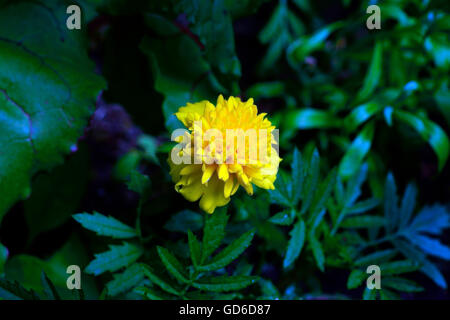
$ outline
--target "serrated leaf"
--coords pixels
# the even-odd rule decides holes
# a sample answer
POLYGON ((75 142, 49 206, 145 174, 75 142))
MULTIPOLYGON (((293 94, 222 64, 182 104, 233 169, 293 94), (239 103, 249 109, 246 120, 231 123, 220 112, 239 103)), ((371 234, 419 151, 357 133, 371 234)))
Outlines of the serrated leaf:
POLYGON ((293 197, 292 202, 295 207, 298 203, 301 196, 303 187, 305 175, 305 171, 303 159, 301 154, 299 150, 295 147, 293 154, 293 159, 291 164, 292 176, 292 195, 293 197))
POLYGON ((420 270, 438 285, 442 288, 446 289, 447 285, 446 281, 444 277, 436 266, 426 259, 425 254, 418 250, 406 241, 399 240, 392 241, 395 245, 402 253, 406 258, 416 261, 422 266, 420 270))
POLYGON ((220 276, 214 277, 204 278, 193 283, 192 286, 198 289, 207 291, 216 292, 220 292, 235 291, 240 290, 250 285, 255 283, 258 279, 258 277, 252 276, 220 276))
POLYGON ((417 189, 414 184, 409 184, 407 187, 403 196, 400 208, 400 220, 399 225, 400 223, 399 229, 401 229, 409 224, 410 221, 416 204, 417 189))
POLYGON ((142 248, 129 243, 125 242, 121 245, 110 245, 108 251, 94 255, 95 259, 89 263, 84 272, 95 275, 99 275, 107 271, 114 272, 135 262, 143 253, 142 248))
POLYGON ((27 290, 23 287, 16 281, 12 282, 3 278, 0 278, 0 298, 8 300, 40 300, 36 293, 32 290, 27 290))
POLYGON ((191 259, 194 266, 198 266, 200 264, 201 260, 202 251, 201 244, 197 239, 195 235, 189 230, 188 231, 188 241, 190 252, 191 259))
POLYGON ((316 190, 319 180, 320 172, 319 167, 320 161, 320 157, 317 149, 314 149, 308 162, 307 173, 306 177, 304 181, 305 181, 301 198, 302 200, 300 215, 304 215, 310 207, 312 203, 314 198, 315 192, 312 192, 312 190, 316 190))
POLYGON ((95 211, 92 215, 88 213, 81 213, 73 215, 73 218, 78 222, 85 228, 95 232, 99 235, 103 236, 107 236, 118 239, 123 239, 132 238, 137 236, 136 230, 123 223, 116 219, 110 216, 105 216, 95 211))
POLYGON ((309 210, 309 217, 308 224, 313 230, 317 227, 321 221, 325 212, 325 206, 331 195, 331 193, 336 182, 337 173, 336 169, 332 169, 324 181, 319 184, 318 188, 315 192, 313 201, 309 210))
POLYGON ((291 196, 292 190, 291 191, 292 184, 289 180, 289 178, 281 172, 280 172, 275 182, 275 190, 269 190, 270 198, 271 202, 285 207, 293 207, 291 196))
POLYGON ((188 277, 185 273, 184 269, 185 269, 175 256, 171 254, 168 250, 162 247, 158 246, 157 247, 157 252, 166 268, 169 272, 172 275, 178 280, 183 283, 187 283, 189 282, 188 277))
POLYGON ((142 267, 145 275, 151 282, 167 292, 177 296, 180 294, 177 289, 173 288, 175 287, 163 280, 161 276, 157 275, 155 271, 149 266, 144 264, 142 267))
POLYGON ((121 293, 126 292, 140 283, 144 278, 144 274, 141 265, 138 263, 136 263, 125 269, 122 273, 114 273, 113 276, 114 279, 110 281, 106 284, 106 287, 110 296, 115 296, 121 293))
POLYGON ((407 233, 405 236, 410 242, 420 248, 424 252, 430 255, 446 260, 450 260, 450 248, 442 244, 439 240, 427 237, 428 236, 421 235, 414 233, 407 233))
POLYGON ((220 209, 213 214, 205 216, 205 222, 203 238, 202 253, 202 257, 201 259, 202 263, 219 247, 224 237, 225 233, 225 227, 228 221, 228 217, 225 209, 220 209))
POLYGON ((305 224, 303 219, 299 219, 299 220, 294 226, 294 227, 290 233, 290 238, 287 249, 285 257, 283 261, 283 268, 287 268, 297 259, 300 254, 304 244, 305 238, 305 224))
POLYGON ((417 232, 423 232, 431 234, 438 235, 446 228, 450 227, 450 216, 448 212, 444 206, 440 205, 435 205, 431 206, 426 206, 420 210, 418 214, 414 218, 408 228, 417 232))
POLYGON ((50 300, 59 300, 61 299, 57 290, 55 286, 45 273, 44 270, 41 274, 41 280, 45 295, 50 300))
POLYGON ((0 203, 0 220, 12 204, 17 200, 27 198, 31 192, 30 179, 34 173, 50 169, 63 161, 63 156, 76 149, 76 143, 94 110, 96 98, 105 85, 104 80, 94 73, 94 64, 89 60, 84 36, 86 28, 75 33, 67 29, 65 23, 67 16, 64 6, 59 5, 56 1, 48 1, 44 4, 39 2, 8 2, 3 4, 0 13, 0 80, 0 151, 0 192, 2 199, 0 203))
POLYGON ((213 258, 208 264, 196 268, 200 271, 211 271, 220 269, 226 266, 236 259, 240 255, 241 255, 250 244, 252 240, 254 235, 254 231, 250 230, 235 240, 213 258))

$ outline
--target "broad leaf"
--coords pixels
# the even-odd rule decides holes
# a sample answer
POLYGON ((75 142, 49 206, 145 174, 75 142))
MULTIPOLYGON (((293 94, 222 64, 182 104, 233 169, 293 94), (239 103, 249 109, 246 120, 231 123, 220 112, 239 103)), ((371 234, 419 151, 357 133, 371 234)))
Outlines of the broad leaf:
POLYGON ((0 14, 0 149, 0 192, 2 196, 0 202, 0 219, 14 202, 28 197, 31 192, 30 179, 35 172, 49 169, 63 161, 63 156, 76 149, 77 140, 81 135, 89 117, 94 110, 96 98, 105 85, 102 79, 94 73, 94 66, 87 56, 87 49, 82 35, 84 31, 73 32, 65 26, 67 6, 62 6, 56 1, 47 1, 45 5, 39 2, 9 2, 1 7, 0 14))

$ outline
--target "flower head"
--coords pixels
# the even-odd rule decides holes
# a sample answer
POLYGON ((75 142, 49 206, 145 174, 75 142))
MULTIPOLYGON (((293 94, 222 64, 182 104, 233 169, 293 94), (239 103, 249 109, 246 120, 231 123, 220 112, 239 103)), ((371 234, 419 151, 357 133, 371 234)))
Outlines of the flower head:
POLYGON ((170 173, 175 184, 176 191, 180 193, 189 201, 196 201, 200 199, 200 208, 209 213, 213 213, 216 207, 224 206, 230 201, 230 197, 242 186, 249 195, 253 195, 253 185, 266 189, 274 189, 274 183, 278 170, 278 165, 281 160, 276 149, 275 128, 267 118, 265 113, 258 114, 257 108, 252 99, 243 102, 240 98, 230 97, 227 101, 220 95, 215 106, 208 101, 203 101, 181 107, 175 115, 189 129, 174 139, 180 143, 173 149, 168 161, 171 168, 170 173))

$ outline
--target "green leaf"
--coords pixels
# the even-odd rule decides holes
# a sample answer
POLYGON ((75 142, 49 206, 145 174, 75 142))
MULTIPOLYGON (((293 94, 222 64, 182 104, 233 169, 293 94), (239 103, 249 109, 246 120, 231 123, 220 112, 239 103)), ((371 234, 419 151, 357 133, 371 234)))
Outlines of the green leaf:
POLYGON ((314 258, 319 269, 323 272, 324 270, 325 258, 323 250, 321 244, 316 237, 314 233, 310 232, 308 235, 308 243, 311 248, 312 249, 314 258))
POLYGON ((355 266, 366 266, 376 264, 378 264, 382 262, 387 261, 396 256, 397 252, 396 250, 392 249, 385 249, 387 250, 377 251, 366 256, 360 258, 355 261, 355 266))
POLYGON ((290 238, 285 257, 283 261, 283 268, 287 268, 297 259, 300 254, 304 244, 305 238, 305 224, 303 219, 299 219, 299 220, 294 226, 294 227, 290 233, 290 238))
POLYGON ((219 247, 224 237, 225 233, 225 227, 227 223, 228 217, 225 209, 220 209, 214 213, 210 215, 206 215, 205 218, 204 234, 203 235, 202 255, 201 262, 205 262, 208 257, 219 247))
POLYGON ((0 275, 2 275, 3 274, 4 266, 8 258, 9 253, 7 248, 0 243, 0 275))
POLYGON ((275 182, 275 190, 269 190, 269 191, 271 202, 277 204, 281 206, 289 207, 293 206, 291 196, 292 192, 291 191, 292 184, 288 181, 288 178, 282 173, 284 172, 279 172, 279 174, 275 182))
POLYGON ((443 69, 448 71, 450 67, 450 50, 448 44, 448 34, 441 32, 435 32, 430 35, 425 39, 424 46, 425 48, 432 56, 436 65, 443 68, 443 69))
POLYGON ((36 172, 49 169, 63 162, 63 156, 76 149, 77 139, 81 136, 89 118, 94 110, 96 98, 105 85, 104 81, 94 73, 94 64, 89 60, 84 36, 86 28, 76 32, 67 29, 65 22, 67 18, 66 7, 60 5, 55 1, 48 1, 45 5, 38 2, 4 3, 0 12, 0 106, 0 193, 2 197, 0 201, 0 221, 4 214, 17 200, 26 198, 31 194, 30 179, 36 172))
POLYGON ((176 118, 174 114, 180 107, 186 105, 187 102, 198 102, 205 99, 211 100, 217 98, 217 93, 225 90, 216 88, 213 81, 214 75, 208 62, 204 59, 202 51, 198 44, 186 34, 184 34, 170 21, 160 16, 153 14, 146 14, 146 24, 153 30, 157 37, 144 37, 140 47, 143 52, 147 55, 153 76, 155 90, 165 96, 162 107, 167 129, 171 132, 177 128, 181 127, 181 123, 176 118), (183 54, 179 54, 182 50, 183 54))
POLYGON ((357 94, 356 101, 363 101, 367 99, 375 90, 380 80, 382 73, 382 57, 383 49, 381 41, 377 41, 374 48, 372 59, 370 63, 369 69, 364 80, 363 86, 357 94))
POLYGON ((144 151, 144 158, 147 160, 159 165, 159 161, 156 154, 157 152, 157 140, 153 137, 149 135, 144 134, 139 137, 137 142, 138 146, 142 148, 144 151))
POLYGON ((347 228, 370 228, 381 227, 385 225, 385 220, 383 217, 377 216, 365 215, 363 216, 359 216, 349 217, 345 219, 341 225, 342 227, 347 228))
POLYGON ((7 300, 40 300, 36 293, 32 290, 27 290, 18 283, 17 281, 13 282, 0 277, 0 298, 7 300))
POLYGON ((399 240, 392 241, 396 247, 401 251, 403 255, 409 259, 417 262, 422 266, 420 269, 422 273, 423 273, 436 283, 439 287, 446 289, 447 285, 446 281, 444 277, 436 266, 426 259, 425 254, 418 250, 406 241, 399 240))
POLYGON ((166 268, 169 272, 172 275, 178 280, 183 283, 187 283, 189 282, 188 277, 185 273, 185 269, 175 256, 171 254, 168 250, 162 247, 158 246, 157 247, 157 251, 159 256, 166 268))
POLYGON ((347 281, 347 289, 354 289, 360 286, 367 278, 367 273, 359 269, 354 269, 350 274, 347 281))
POLYGON ((295 209, 286 209, 272 216, 269 220, 272 223, 280 225, 291 225, 296 214, 295 211, 295 209))
POLYGON ((418 247, 425 253, 446 260, 450 260, 450 248, 442 244, 439 240, 435 239, 425 236, 414 233, 406 233, 406 237, 410 242, 418 247))
POLYGON ((371 210, 375 208, 379 205, 381 201, 379 199, 375 198, 371 198, 355 203, 352 207, 348 209, 347 214, 351 215, 352 214, 358 214, 366 212, 371 210))
POLYGON ((142 248, 129 243, 125 242, 121 245, 109 245, 110 250, 102 253, 95 254, 95 259, 89 263, 84 272, 95 275, 99 275, 107 271, 114 272, 122 268, 130 265, 136 261, 143 253, 142 248))
POLYGON ((366 287, 364 290, 363 295, 363 299, 366 300, 376 300, 376 298, 378 290, 374 289, 370 289, 366 287))
POLYGON ((413 130, 417 131, 422 138, 432 147, 438 158, 438 166, 440 171, 442 170, 447 161, 449 154, 449 139, 447 134, 440 126, 426 118, 421 116, 412 114, 412 113, 396 109, 394 111, 394 117, 403 122, 409 125, 413 130))
POLYGON ((202 252, 201 244, 197 239, 195 235, 189 230, 188 231, 188 241, 190 252, 191 259, 194 266, 198 266, 201 262, 201 258, 202 252))
POLYGON ((402 199, 400 210, 400 219, 399 224, 400 224, 399 228, 401 229, 409 224, 414 211, 416 205, 417 189, 414 184, 409 184, 406 189, 404 195, 402 199))
POLYGON ((416 271, 420 269, 420 265, 416 262, 409 260, 402 260, 400 261, 388 262, 380 264, 380 268, 382 275, 394 275, 412 272, 416 271))
POLYGON ((108 291, 108 295, 113 296, 117 296, 117 295, 128 291, 134 287, 141 283, 144 278, 144 273, 142 267, 139 263, 135 263, 127 268, 121 273, 114 273, 113 276, 114 279, 110 281, 105 285, 108 291))
POLYGON ((386 179, 384 191, 384 214, 386 221, 386 229, 388 233, 394 230, 397 224, 398 220, 398 204, 397 189, 393 175, 389 173, 386 179))
POLYGON ((208 264, 196 268, 200 271, 211 271, 220 269, 226 266, 236 259, 237 257, 241 255, 250 244, 254 236, 254 231, 250 230, 235 240, 213 258, 208 264))
POLYGON ((262 295, 264 299, 271 300, 276 300, 280 299, 280 295, 281 296, 279 291, 276 287, 270 280, 260 279, 259 282, 260 288, 261 286, 262 295))
POLYGON ((99 235, 103 236, 107 236, 118 239, 123 239, 132 238, 137 236, 136 230, 124 224, 118 220, 110 216, 105 216, 99 213, 94 211, 92 215, 88 213, 81 213, 73 215, 73 218, 78 222, 85 228, 95 232, 99 235))
POLYGON ((132 170, 130 173, 129 180, 127 181, 127 185, 128 189, 135 192, 139 194, 144 201, 148 198, 150 192, 151 182, 148 176, 143 174, 136 170, 132 170))
POLYGON ((302 193, 301 197, 302 201, 300 215, 302 215, 307 212, 311 205, 313 201, 315 194, 316 193, 311 191, 316 189, 319 182, 320 174, 319 163, 320 165, 320 157, 317 149, 314 149, 308 162, 307 172, 304 182, 304 186, 302 189, 302 193))
POLYGON ((383 106, 378 103, 372 101, 355 107, 352 111, 344 120, 345 125, 347 129, 351 132, 355 130, 359 125, 363 123, 369 119, 374 115, 380 111, 381 111, 383 106))
POLYGON ((158 286, 162 289, 167 292, 178 296, 180 293, 170 284, 163 280, 161 276, 157 275, 153 269, 150 266, 146 265, 141 266, 143 267, 144 273, 149 280, 154 284, 158 286))
POLYGON ((394 277, 396 278, 383 278, 383 286, 386 287, 399 291, 404 292, 420 292, 424 290, 423 287, 422 287, 413 281, 406 279, 398 277, 394 277))
POLYGON ((33 238, 41 233, 57 228, 66 222, 77 209, 81 201, 86 189, 88 178, 88 156, 86 148, 83 147, 65 161, 63 165, 55 167, 51 172, 45 173, 40 173, 32 182, 32 186, 33 192, 30 198, 24 202, 25 217, 30 233, 30 237, 33 238))
POLYGON ((288 47, 287 52, 288 61, 294 66, 296 66, 298 62, 302 62, 310 53, 323 47, 325 42, 329 35, 337 29, 343 26, 343 22, 335 22, 337 23, 330 24, 319 30, 314 33, 313 35, 301 37, 295 41, 288 47))
POLYGON ((204 278, 193 283, 192 286, 198 289, 207 291, 216 292, 220 292, 235 291, 240 290, 250 285, 255 283, 258 279, 258 277, 252 276, 220 276, 216 277, 212 277, 204 278))
POLYGON ((61 299, 57 290, 55 286, 45 273, 44 270, 41 274, 41 279, 42 285, 44 289, 44 292, 49 300, 59 300, 61 299))
POLYGON ((330 112, 318 109, 307 108, 303 109, 290 111, 285 115, 284 120, 284 124, 287 129, 319 129, 332 128, 339 127, 342 123, 340 119, 331 114, 330 112))
POLYGON ((133 291, 138 294, 150 300, 169 300, 174 299, 174 296, 169 295, 164 292, 159 290, 155 288, 151 288, 139 286, 140 287, 136 287, 133 291))
POLYGON ((374 122, 370 122, 365 125, 361 131, 353 141, 349 148, 348 148, 341 161, 339 167, 339 173, 342 178, 346 180, 352 176, 358 171, 361 166, 364 159, 370 150, 375 129, 374 128, 374 122))
POLYGON ((172 216, 169 220, 165 225, 164 228, 169 231, 186 233, 190 230, 193 231, 197 231, 201 229, 203 225, 203 215, 193 211, 189 210, 183 210, 172 216))
POLYGON ((291 165, 292 173, 291 171, 292 177, 292 185, 293 205, 296 206, 301 198, 303 187, 304 181, 306 174, 303 159, 301 154, 299 150, 295 146, 293 154, 293 159, 291 165))

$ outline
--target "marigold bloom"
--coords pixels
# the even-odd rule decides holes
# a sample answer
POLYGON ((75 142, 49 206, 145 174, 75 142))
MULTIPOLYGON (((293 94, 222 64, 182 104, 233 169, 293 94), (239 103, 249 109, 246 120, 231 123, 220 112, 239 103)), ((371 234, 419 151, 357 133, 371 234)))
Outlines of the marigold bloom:
POLYGON ((230 197, 242 186, 249 195, 253 195, 253 184, 263 189, 274 189, 274 184, 278 170, 280 159, 274 146, 276 141, 273 135, 275 128, 267 118, 265 113, 258 114, 257 108, 252 99, 244 102, 239 98, 231 97, 226 101, 220 94, 216 107, 208 101, 203 101, 181 107, 175 115, 188 129, 184 136, 178 136, 179 148, 171 153, 189 160, 176 164, 170 155, 168 161, 171 169, 170 173, 175 184, 176 191, 180 193, 188 200, 193 202, 200 199, 200 208, 209 213, 213 213, 216 207, 224 206, 230 201, 230 197))

